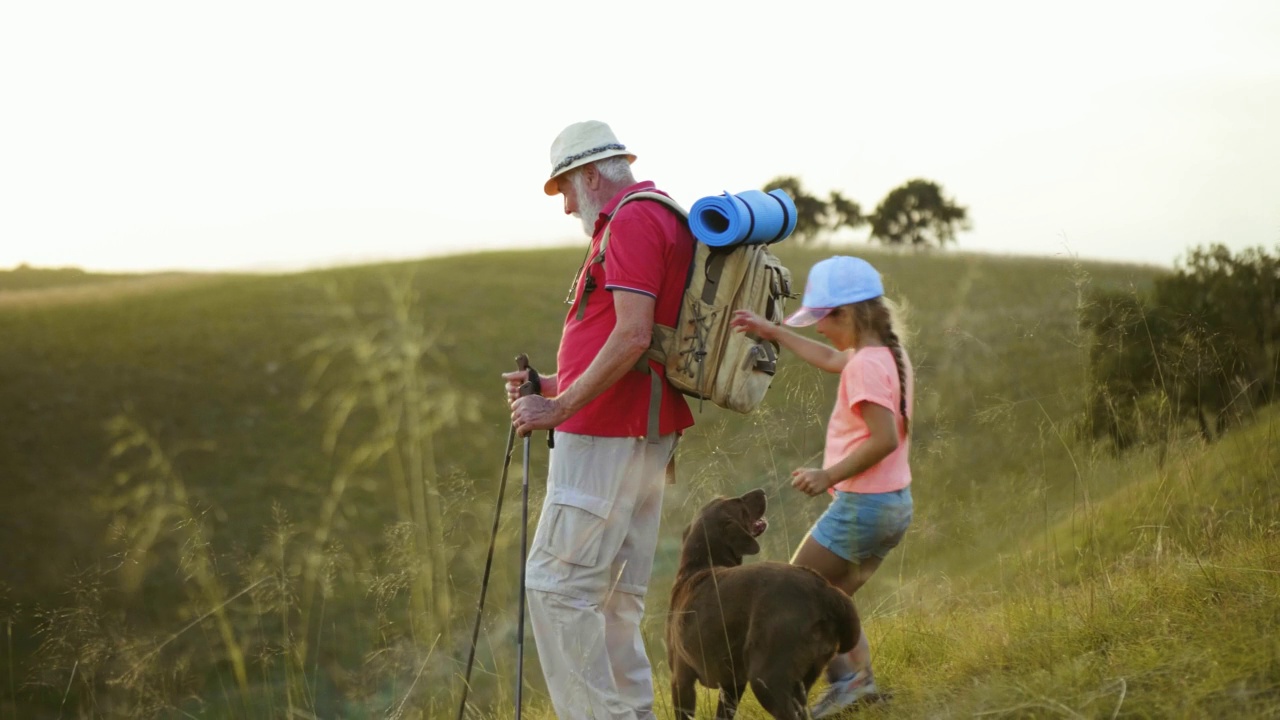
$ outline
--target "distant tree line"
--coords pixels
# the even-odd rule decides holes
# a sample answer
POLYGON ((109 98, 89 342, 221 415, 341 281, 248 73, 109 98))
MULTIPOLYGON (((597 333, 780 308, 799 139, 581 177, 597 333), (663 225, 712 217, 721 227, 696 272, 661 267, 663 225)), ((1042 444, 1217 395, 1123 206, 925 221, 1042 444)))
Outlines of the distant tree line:
POLYGON ((1096 291, 1081 312, 1082 325, 1092 333, 1089 349, 1089 379, 1084 428, 1093 438, 1109 438, 1117 449, 1169 439, 1182 424, 1189 423, 1207 440, 1217 439, 1234 421, 1275 400, 1280 357, 1280 250, 1273 256, 1256 247, 1234 255, 1222 244, 1191 250, 1175 274, 1156 280, 1150 299, 1130 292, 1096 291))
POLYGON ((833 190, 823 199, 806 191, 797 177, 780 176, 765 184, 764 191, 783 189, 796 204, 797 221, 793 236, 802 242, 813 239, 824 231, 837 231, 842 228, 856 229, 870 225, 870 239, 889 245, 934 246, 942 247, 956 240, 956 231, 971 229, 967 209, 944 195, 938 183, 922 179, 913 179, 892 190, 869 215, 864 213, 860 204, 833 190))

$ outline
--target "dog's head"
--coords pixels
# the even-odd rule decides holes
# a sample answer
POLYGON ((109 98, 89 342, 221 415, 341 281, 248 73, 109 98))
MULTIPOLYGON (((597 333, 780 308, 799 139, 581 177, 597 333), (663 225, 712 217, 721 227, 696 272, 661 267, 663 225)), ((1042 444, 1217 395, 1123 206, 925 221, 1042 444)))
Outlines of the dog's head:
POLYGON ((765 517, 766 499, 763 489, 756 489, 737 497, 719 497, 706 504, 683 533, 682 567, 739 566, 745 556, 758 553, 761 549, 756 539, 768 528, 765 517))

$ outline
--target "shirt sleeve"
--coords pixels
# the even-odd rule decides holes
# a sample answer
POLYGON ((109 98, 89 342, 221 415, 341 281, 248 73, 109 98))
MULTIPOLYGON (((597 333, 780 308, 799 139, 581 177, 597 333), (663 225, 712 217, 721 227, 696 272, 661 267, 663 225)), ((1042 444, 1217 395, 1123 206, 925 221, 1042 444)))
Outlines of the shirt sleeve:
POLYGON ((651 208, 638 206, 655 204, 648 202, 637 201, 620 209, 611 221, 609 241, 606 250, 605 275, 605 288, 609 290, 623 290, 642 293, 657 298, 663 282, 667 241, 659 225, 650 214, 651 208))
POLYGON ((842 373, 842 383, 846 385, 848 406, 851 411, 857 412, 856 407, 860 402, 871 402, 897 413, 895 379, 881 363, 875 361, 871 353, 857 352, 842 373))

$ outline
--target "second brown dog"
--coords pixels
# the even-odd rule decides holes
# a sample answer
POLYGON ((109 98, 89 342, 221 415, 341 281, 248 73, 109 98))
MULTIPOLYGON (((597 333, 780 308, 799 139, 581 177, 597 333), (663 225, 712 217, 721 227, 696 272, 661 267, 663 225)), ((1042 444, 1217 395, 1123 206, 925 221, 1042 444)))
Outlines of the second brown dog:
POLYGON ((673 703, 678 718, 692 718, 696 707, 695 681, 720 691, 716 718, 733 718, 741 695, 749 685, 762 707, 777 719, 807 718, 807 693, 833 655, 853 649, 860 625, 851 599, 812 570, 777 561, 742 565, 743 557, 760 552, 756 538, 767 528, 765 493, 758 488, 739 497, 718 498, 705 505, 684 532, 680 564, 673 587, 666 631, 673 703))

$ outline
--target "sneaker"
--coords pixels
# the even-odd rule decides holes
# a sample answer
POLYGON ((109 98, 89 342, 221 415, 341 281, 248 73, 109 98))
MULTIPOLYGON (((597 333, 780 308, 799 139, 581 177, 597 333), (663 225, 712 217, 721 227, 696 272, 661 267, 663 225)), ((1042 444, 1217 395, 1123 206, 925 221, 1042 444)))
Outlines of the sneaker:
POLYGON ((863 672, 851 674, 832 683, 822 691, 810 710, 811 715, 814 719, 830 717, 852 706, 865 698, 878 694, 874 678, 868 670, 863 672))

